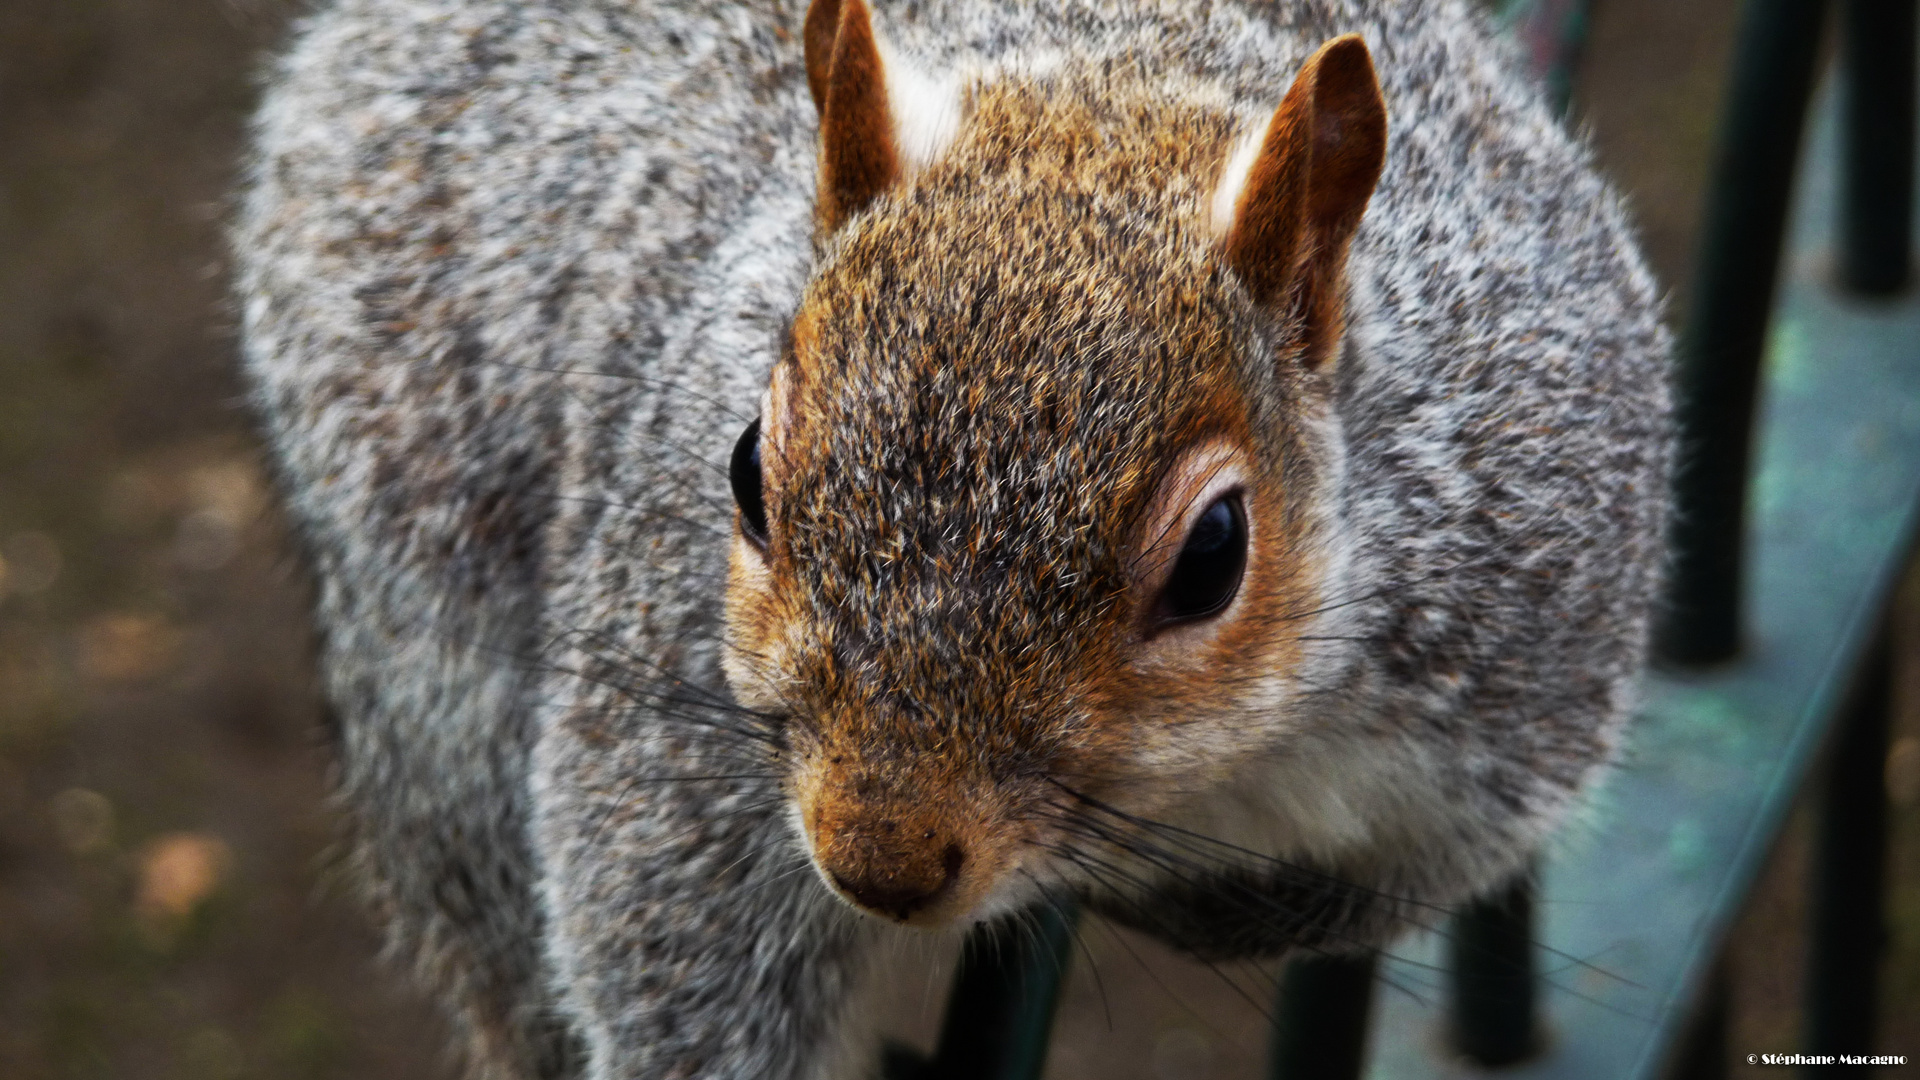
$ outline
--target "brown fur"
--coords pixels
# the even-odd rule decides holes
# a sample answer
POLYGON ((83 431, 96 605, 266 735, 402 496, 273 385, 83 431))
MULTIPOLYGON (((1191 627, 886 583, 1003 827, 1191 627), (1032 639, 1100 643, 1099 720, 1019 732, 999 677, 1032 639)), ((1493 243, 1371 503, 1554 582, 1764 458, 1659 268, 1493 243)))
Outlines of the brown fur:
MULTIPOLYGON (((1200 784, 1219 766, 1191 739, 1192 725, 1229 719, 1257 688, 1237 672, 1291 670, 1298 652, 1289 617, 1317 603, 1316 538, 1299 465, 1316 453, 1300 427, 1324 407, 1325 378, 1299 363, 1304 347, 1263 348, 1276 317, 1215 242, 1206 210, 1237 131, 1232 117, 1122 65, 1098 71, 1003 79, 969 88, 961 131, 941 157, 859 202, 822 180, 838 211, 761 415, 769 545, 736 544, 728 608, 733 686, 747 703, 788 715, 789 789, 822 879, 859 907, 899 921, 932 926, 968 916, 1013 881, 1050 839, 1063 786, 1147 814, 1181 789, 1164 775, 1170 759, 1200 784), (1205 622, 1155 631, 1144 616, 1221 467, 1241 477, 1252 540, 1246 577, 1229 609, 1205 622)), ((823 119, 822 177, 890 132, 833 124, 855 0, 846 2, 823 119)), ((1305 171, 1313 201, 1294 200, 1295 219, 1338 200, 1320 187, 1352 184, 1353 170, 1305 171)), ((1278 222, 1265 227, 1326 242, 1327 220, 1278 222)), ((868 117, 886 117, 885 99, 862 99, 868 117)), ((1296 158, 1311 154, 1304 135, 1286 144, 1296 158)))
POLYGON ((1309 363, 1328 360, 1340 334, 1342 277, 1348 248, 1385 164, 1386 110, 1367 49, 1359 36, 1348 34, 1328 42, 1310 57, 1273 117, 1238 203, 1234 226, 1223 243, 1227 257, 1262 302, 1288 305, 1305 319, 1309 363))
POLYGON ((809 7, 802 29, 804 60, 809 91, 817 113, 825 113, 834 45, 837 38, 841 21, 841 5, 839 0, 815 0, 809 7))
POLYGON ((808 78, 821 112, 820 186, 816 214, 819 229, 829 233, 896 181, 900 171, 886 94, 884 72, 864 0, 821 0, 809 14, 805 31, 808 78), (827 20, 815 14, 830 7, 837 8, 837 22, 830 57, 823 63, 817 46, 825 36, 819 25, 827 20))

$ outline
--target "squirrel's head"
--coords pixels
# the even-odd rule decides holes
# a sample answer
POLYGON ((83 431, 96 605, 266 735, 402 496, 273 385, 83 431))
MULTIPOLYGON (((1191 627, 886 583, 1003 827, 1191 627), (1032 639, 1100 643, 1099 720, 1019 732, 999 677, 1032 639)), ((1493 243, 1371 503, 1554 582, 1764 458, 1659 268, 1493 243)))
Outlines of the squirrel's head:
POLYGON ((1078 872, 1057 858, 1081 800, 1150 815, 1196 795, 1284 737, 1298 689, 1303 618, 1322 603, 1328 398, 1341 329, 1345 252, 1383 166, 1386 117, 1369 57, 1358 37, 1337 38, 1312 55, 1268 123, 1249 132, 1222 95, 1155 77, 1132 61, 1108 61, 917 84, 877 43, 863 0, 814 0, 805 31, 808 80, 821 115, 817 263, 757 420, 740 438, 730 469, 739 509, 727 603, 729 679, 742 702, 786 717, 786 786, 796 821, 823 880, 862 910, 928 927, 984 915, 1078 872))

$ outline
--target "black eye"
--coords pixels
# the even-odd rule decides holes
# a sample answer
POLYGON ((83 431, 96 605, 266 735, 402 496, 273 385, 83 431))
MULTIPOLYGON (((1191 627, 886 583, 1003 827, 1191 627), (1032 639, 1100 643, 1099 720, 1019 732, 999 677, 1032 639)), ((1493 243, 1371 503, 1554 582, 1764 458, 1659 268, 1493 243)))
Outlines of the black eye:
POLYGON ((1215 500, 1196 520, 1156 603, 1155 622, 1162 624, 1202 618, 1223 610, 1232 600, 1241 581, 1247 554, 1247 526, 1240 493, 1234 492, 1215 500))
POLYGON ((730 459, 729 476, 732 490, 740 511, 743 530, 751 541, 763 547, 767 540, 767 524, 763 495, 760 443, 760 421, 758 417, 747 426, 734 448, 730 459))

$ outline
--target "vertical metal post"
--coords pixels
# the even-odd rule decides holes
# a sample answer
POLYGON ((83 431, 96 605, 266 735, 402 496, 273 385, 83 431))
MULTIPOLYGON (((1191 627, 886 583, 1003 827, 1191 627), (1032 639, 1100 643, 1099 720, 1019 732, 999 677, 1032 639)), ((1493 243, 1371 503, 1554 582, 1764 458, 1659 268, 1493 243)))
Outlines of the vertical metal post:
POLYGON ((1903 289, 1909 274, 1912 217, 1915 96, 1916 0, 1846 0, 1843 9, 1842 45, 1845 132, 1843 217, 1840 268, 1844 285, 1867 295, 1888 295, 1903 289))
POLYGON ((1682 1033, 1665 1074, 1667 1080, 1725 1080, 1729 1073, 1729 1032, 1731 1012, 1731 979, 1727 958, 1723 955, 1710 969, 1686 1028, 1682 1033))
POLYGON ((1728 658, 1738 650, 1740 629, 1739 599, 1749 448, 1758 372, 1769 321, 1794 170, 1797 163, 1825 9, 1824 0, 1747 0, 1709 203, 1696 290, 1682 342, 1678 384, 1682 439, 1675 491, 1674 576, 1659 647, 1667 660, 1703 664, 1728 658))
POLYGON ((1356 956, 1303 956, 1290 962, 1284 972, 1275 1019, 1269 1074, 1274 1080, 1358 1080, 1364 1062, 1377 962, 1372 955, 1356 956))
POLYGON ((1521 1061, 1537 1050, 1536 993, 1532 925, 1532 888, 1525 874, 1494 894, 1473 903, 1454 919, 1450 962, 1452 986, 1451 1037, 1455 1049, 1485 1067, 1500 1067, 1521 1061))
POLYGON ((917 1072, 915 1080, 1040 1080, 1059 993, 1070 958, 1073 916, 1050 905, 1024 924, 1005 920, 972 932, 966 940, 934 1059, 917 1072))
POLYGON ((1812 926, 1806 988, 1807 1050, 1812 1053, 1861 1053, 1853 1048, 1871 1045, 1877 1009, 1878 963, 1884 942, 1883 898, 1888 827, 1884 772, 1889 736, 1892 665, 1888 637, 1883 629, 1870 648, 1848 707, 1837 719, 1822 804, 1811 891, 1812 926))

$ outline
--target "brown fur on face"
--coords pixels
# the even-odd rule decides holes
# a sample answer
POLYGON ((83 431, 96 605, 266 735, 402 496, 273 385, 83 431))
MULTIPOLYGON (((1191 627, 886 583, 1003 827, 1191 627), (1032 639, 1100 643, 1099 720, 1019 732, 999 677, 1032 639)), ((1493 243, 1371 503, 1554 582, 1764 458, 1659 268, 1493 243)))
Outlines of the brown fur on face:
POLYGON ((1084 795, 1144 814, 1218 780, 1260 746, 1233 717, 1273 697, 1299 653, 1289 627, 1318 600, 1314 505, 1322 451, 1313 431, 1327 392, 1324 365, 1303 364, 1307 333, 1299 319, 1262 301, 1217 243, 1208 208, 1238 133, 1233 115, 1136 68, 1114 65, 979 82, 968 89, 965 125, 941 158, 896 180, 828 238, 761 421, 769 545, 736 544, 728 603, 731 679, 743 702, 788 716, 788 789, 821 878, 859 907, 897 920, 930 926, 973 916, 1037 875, 1060 877, 1046 857, 1061 802, 1084 795), (1215 617, 1163 630, 1142 619, 1188 529, 1230 474, 1246 506, 1251 534, 1247 572, 1231 605, 1215 617))

